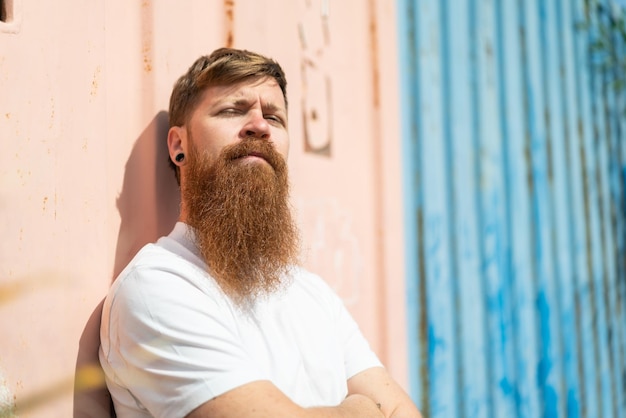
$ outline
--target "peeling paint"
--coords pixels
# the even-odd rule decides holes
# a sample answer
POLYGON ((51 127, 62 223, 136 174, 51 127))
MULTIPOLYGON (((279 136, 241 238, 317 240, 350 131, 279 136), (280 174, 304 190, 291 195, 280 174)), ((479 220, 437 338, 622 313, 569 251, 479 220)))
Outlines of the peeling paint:
POLYGON ((51 97, 50 100, 50 109, 51 107, 50 114, 50 121, 48 127, 50 130, 54 128, 55 118, 55 101, 54 97, 51 97))
POLYGON ((99 85, 99 81, 101 70, 101 66, 97 66, 95 71, 93 75, 93 79, 92 79, 90 95, 93 96, 91 97, 96 96, 98 89, 99 85))
POLYGON ((142 53, 143 55, 143 65, 144 71, 148 73, 152 71, 152 66, 151 51, 150 46, 144 46, 142 53))

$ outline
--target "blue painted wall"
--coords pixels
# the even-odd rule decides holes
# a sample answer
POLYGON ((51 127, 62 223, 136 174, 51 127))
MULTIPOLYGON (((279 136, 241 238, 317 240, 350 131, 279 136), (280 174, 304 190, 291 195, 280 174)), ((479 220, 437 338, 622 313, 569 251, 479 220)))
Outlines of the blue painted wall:
POLYGON ((405 189, 411 391, 426 417, 465 418, 564 417, 625 418, 626 410, 626 94, 610 81, 626 76, 617 66, 600 67, 606 56, 591 47, 606 35, 602 29, 609 28, 611 57, 625 60, 626 46, 614 26, 621 6, 610 0, 399 0, 404 184, 405 189))

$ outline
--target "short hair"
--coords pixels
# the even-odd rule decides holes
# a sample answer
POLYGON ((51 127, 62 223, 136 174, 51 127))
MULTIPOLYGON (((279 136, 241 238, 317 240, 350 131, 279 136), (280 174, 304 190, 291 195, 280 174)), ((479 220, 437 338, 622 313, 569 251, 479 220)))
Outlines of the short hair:
MULTIPOLYGON (((285 75, 280 65, 272 59, 251 51, 229 48, 219 48, 207 56, 201 56, 193 63, 186 73, 179 78, 173 88, 169 105, 169 126, 183 126, 188 122, 204 91, 210 87, 236 84, 247 80, 251 81, 268 77, 274 78, 281 89, 286 105, 287 101, 286 87, 287 83, 285 75)), ((169 163, 175 172, 177 181, 180 185, 180 173, 179 168, 169 157, 169 163)))

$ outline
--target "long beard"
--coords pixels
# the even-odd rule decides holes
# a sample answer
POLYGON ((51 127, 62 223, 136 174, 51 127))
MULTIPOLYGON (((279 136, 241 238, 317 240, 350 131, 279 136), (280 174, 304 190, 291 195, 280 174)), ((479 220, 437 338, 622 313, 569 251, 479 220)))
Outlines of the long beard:
POLYGON ((249 304, 260 296, 278 291, 285 279, 287 271, 298 261, 299 245, 299 234, 291 213, 289 203, 289 186, 286 162, 269 142, 256 139, 247 139, 239 143, 225 148, 215 161, 199 154, 192 144, 189 154, 187 177, 182 192, 187 211, 187 223, 194 229, 197 246, 211 273, 225 293, 239 305, 249 304), (255 161, 244 161, 239 158, 252 153, 262 154, 270 165, 255 161))

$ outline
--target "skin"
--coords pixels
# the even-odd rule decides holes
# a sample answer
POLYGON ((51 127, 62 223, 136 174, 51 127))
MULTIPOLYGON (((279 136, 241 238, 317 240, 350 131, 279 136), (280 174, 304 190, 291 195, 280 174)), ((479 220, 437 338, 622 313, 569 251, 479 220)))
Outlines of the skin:
MULTIPOLYGON (((187 124, 179 127, 172 127, 168 134, 168 149, 173 162, 178 153, 186 153, 189 148, 190 132, 199 151, 206 152, 209 158, 215 158, 223 147, 240 141, 247 136, 252 136, 272 142, 276 149, 286 160, 289 149, 289 139, 287 127, 287 110, 281 90, 273 78, 268 78, 250 82, 245 82, 229 86, 214 86, 207 89, 187 124)), ((284 418, 421 418, 420 413, 404 390, 393 380, 383 367, 375 367, 362 372, 347 380, 348 395, 340 405, 333 407, 303 408, 293 402, 270 381, 254 381, 236 388, 206 402, 187 415, 188 418, 229 418, 233 417, 284 418)), ((260 156, 247 156, 240 161, 244 164, 269 164, 260 156)), ((181 168, 181 186, 186 181, 185 160, 175 163, 181 168)), ((183 200, 179 219, 184 222, 187 216, 185 204, 183 200)))

